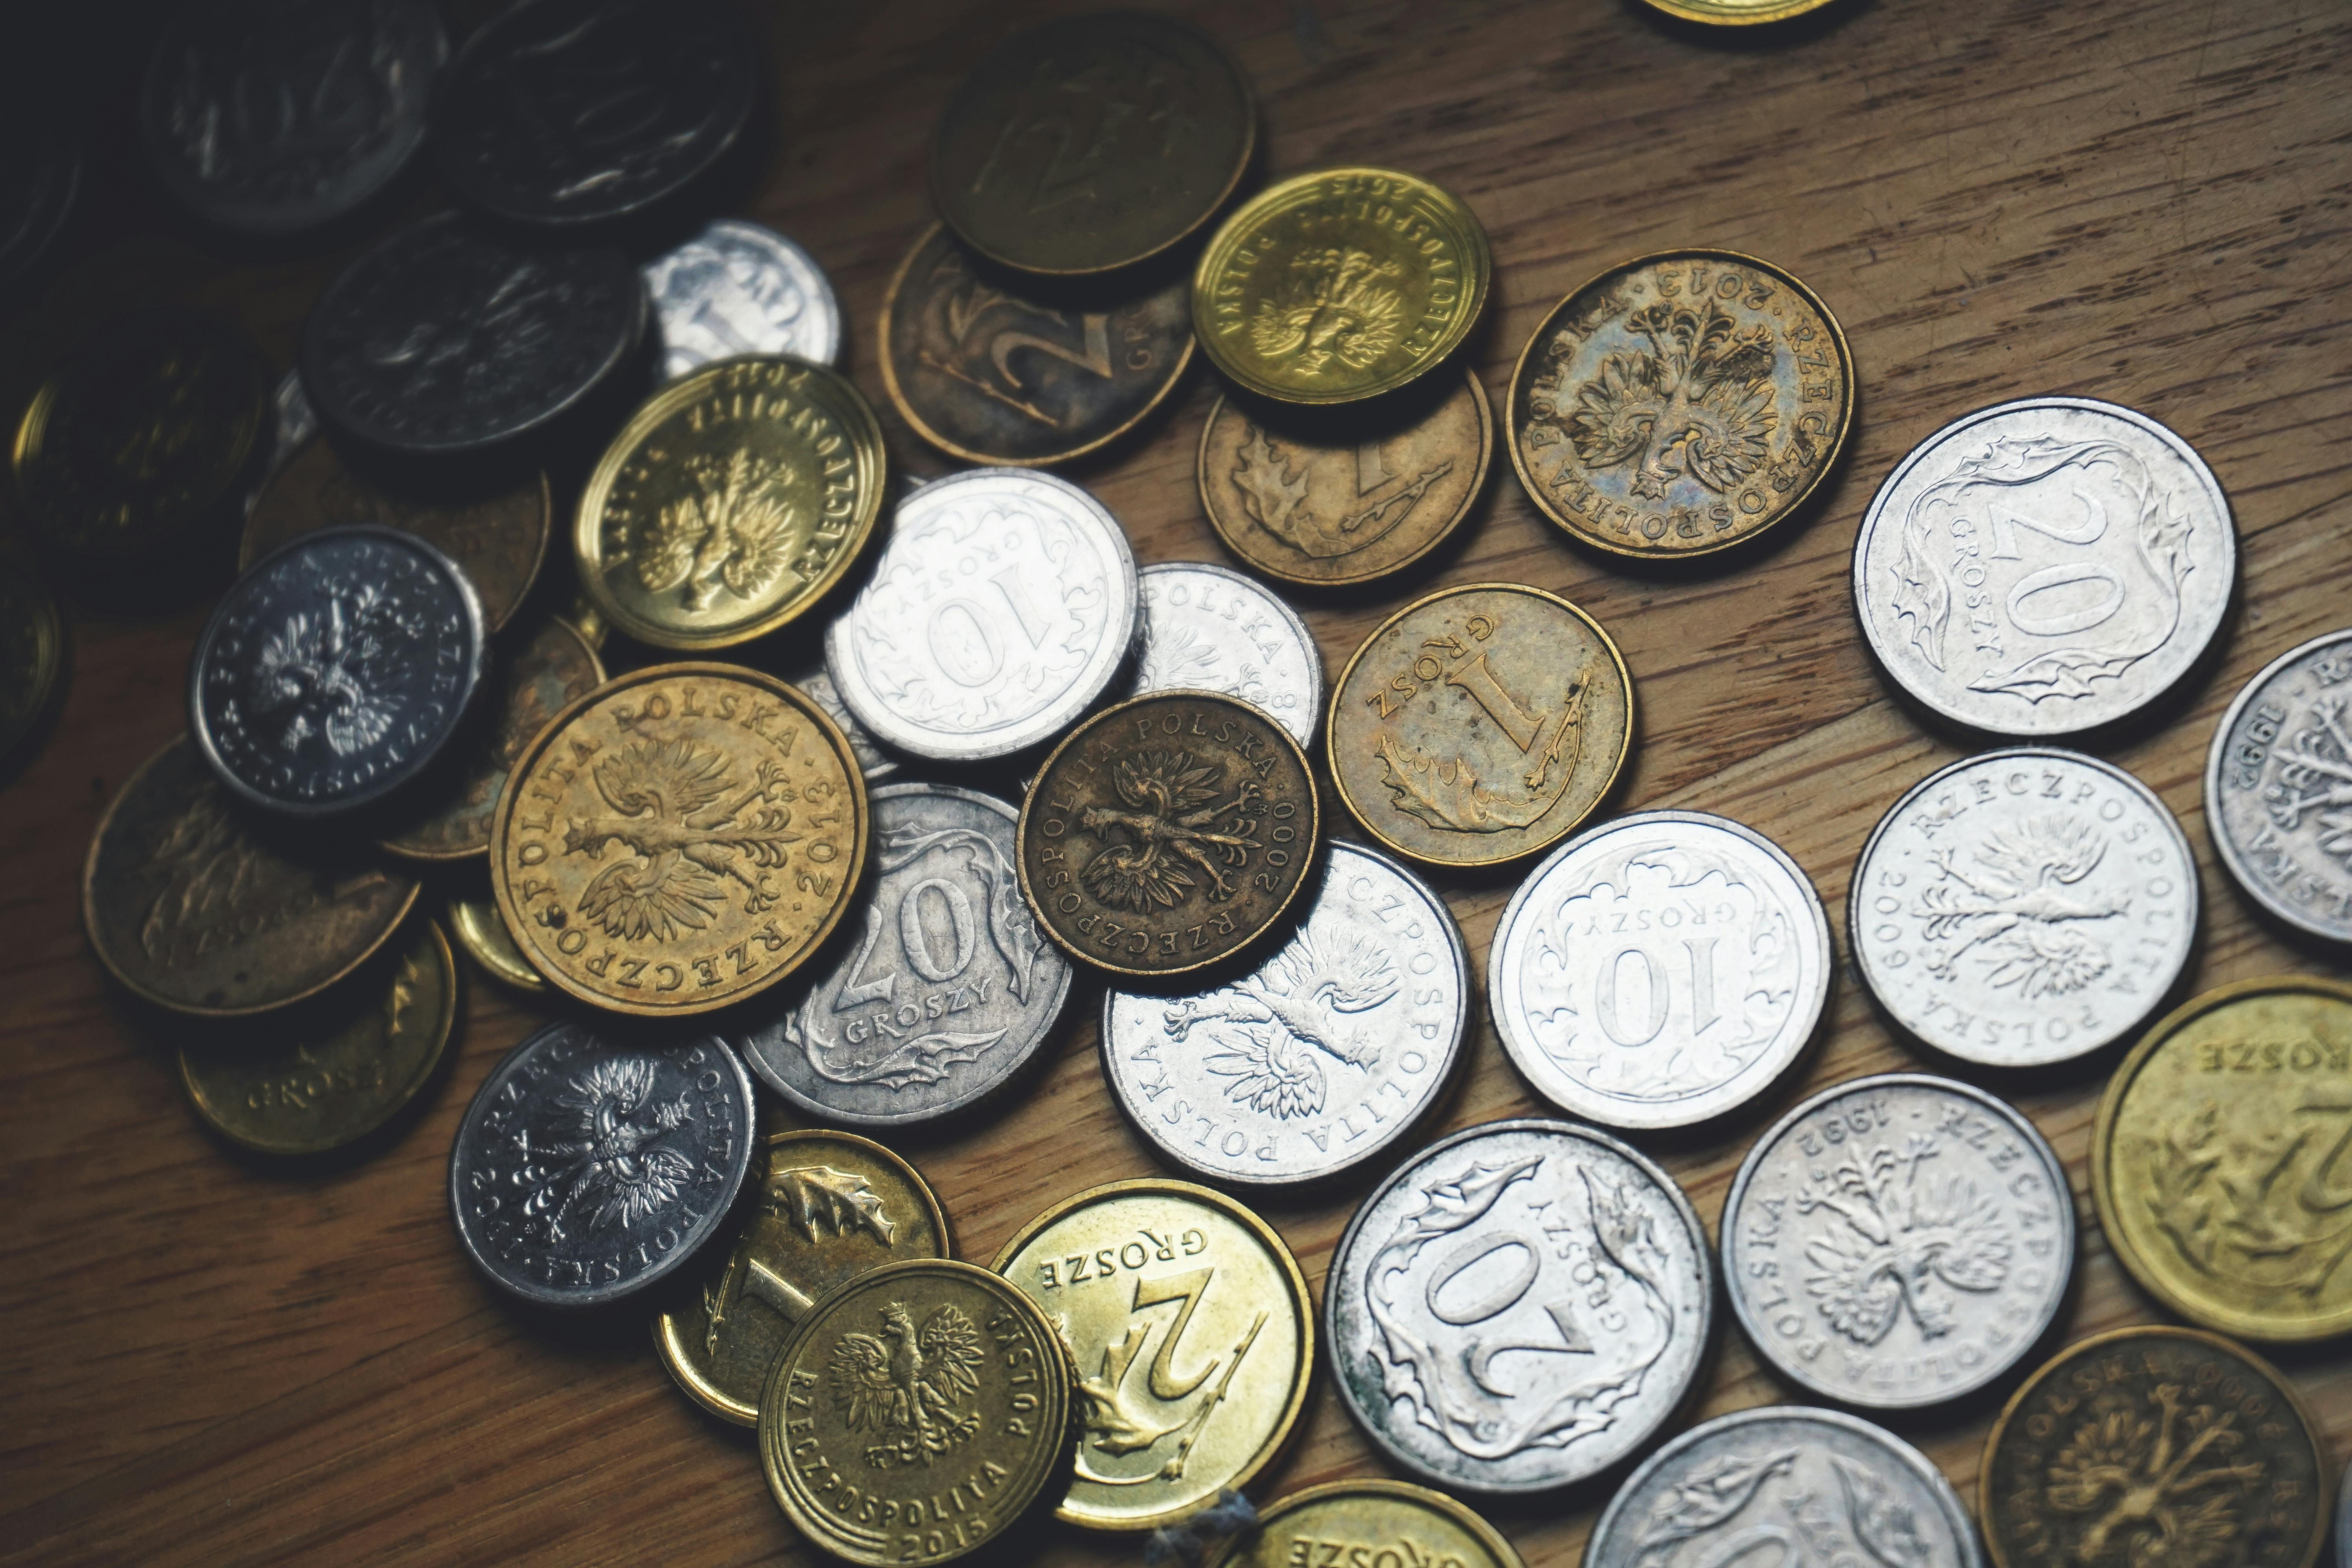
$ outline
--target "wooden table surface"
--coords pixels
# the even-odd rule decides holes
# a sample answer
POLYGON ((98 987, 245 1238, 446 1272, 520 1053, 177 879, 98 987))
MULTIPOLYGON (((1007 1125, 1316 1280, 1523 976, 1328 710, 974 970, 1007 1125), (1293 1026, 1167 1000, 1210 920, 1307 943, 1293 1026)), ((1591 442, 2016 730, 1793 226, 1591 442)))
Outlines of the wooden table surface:
MULTIPOLYGON (((2218 713, 2246 677, 2287 647, 2352 619, 2352 10, 2338 0, 1867 0, 1769 37, 1670 26, 1631 0, 1215 0, 1188 9, 1234 47, 1260 89, 1269 174, 1348 160, 1422 171, 1466 196, 1494 238, 1495 304, 1472 361, 1498 405, 1516 353, 1543 310, 1604 265, 1669 245, 1737 247, 1793 269, 1833 306, 1851 338, 1862 394, 1849 458, 1819 507, 1759 555, 1711 574, 1644 578, 1567 545, 1502 469, 1445 579, 1517 579, 1568 595, 1614 632, 1639 684, 1643 727, 1619 805, 1700 806, 1752 824, 1806 868, 1839 928, 1851 864, 1870 826, 1904 787, 1959 752, 1899 709, 1866 656, 1848 598, 1851 542, 1873 487, 1912 444, 1969 408, 2029 393, 2084 393, 2147 410, 2196 445, 2231 496, 2242 543, 2242 600, 2217 668, 2143 737, 2106 748, 2179 813, 2200 853, 2207 912, 2193 986, 2283 971, 2346 972, 2263 932, 2212 858, 2200 816, 2200 768, 2218 713)), ((0 1183, 12 1220, 0 1246, 0 1552, 9 1563, 730 1563, 808 1559, 767 1495, 748 1435, 705 1420, 667 1382, 638 1317, 558 1328, 511 1310, 469 1270, 453 1237, 443 1184, 451 1132, 476 1084, 537 1018, 531 1008, 469 973, 454 1067, 406 1131, 362 1163, 294 1173, 230 1158, 191 1119, 170 1066, 174 1033, 111 997, 78 923, 78 871, 98 814, 128 771, 181 727, 181 677, 203 603, 142 618, 78 605, 73 683, 55 734, 0 796, 0 1183)), ((848 370, 879 406, 876 321, 890 270, 928 222, 924 145, 937 106, 1015 7, 909 1, 762 9, 780 150, 744 211, 802 241, 833 275, 849 321, 848 370)), ((0 327, 0 385, 13 411, 47 354, 105 309, 136 299, 186 299, 235 312, 282 366, 316 290, 365 234, 313 252, 234 258, 162 215, 102 113, 84 215, 63 268, 0 327)), ((1101 1082, 1090 989, 1081 986, 1056 1058, 1021 1100, 977 1129, 903 1145, 943 1196, 962 1256, 982 1259, 1046 1202, 1095 1181, 1156 1172, 1101 1082)), ((1211 380, 1198 371, 1168 418, 1078 477, 1123 519, 1141 561, 1221 559, 1192 480, 1211 380)), ((1939 1067, 1890 1038, 1843 964, 1822 1047, 1754 1113, 1708 1143, 1652 1143, 1713 1227, 1732 1171, 1760 1124, 1801 1091, 1869 1071, 1939 1067)), ((2070 1164, 2083 1239, 2069 1336, 2162 1316, 2113 1263, 2092 1214, 2083 1158, 2108 1058, 2060 1081, 2010 1088, 2070 1164)), ((1269 1494, 1382 1470, 1324 1383, 1269 1494)), ((1539 1110, 1480 1018, 1444 1128, 1539 1110)), ((1574 1564, 1600 1497, 1493 1514, 1534 1565, 1574 1564)), ((2345 1454, 2352 1449, 2352 1355, 2329 1348, 2281 1357, 2345 1454)), ((1361 1185, 1312 1205, 1265 1205, 1317 1287, 1361 1185)), ((1980 1405, 1904 1425, 1969 1496, 1990 1413, 1980 1405)), ((1727 1327, 1698 1415, 1790 1397, 1727 1327)), ((1332 671, 1404 591, 1304 607, 1332 671)), ((1479 973, 1507 887, 1441 879, 1479 973)), ((1140 1561, 1139 1542, 1065 1533, 1034 1554, 1054 1564, 1140 1561)), ((894 458, 923 474, 946 468, 893 423, 894 458)), ((83 68, 122 74, 137 50, 83 68)))

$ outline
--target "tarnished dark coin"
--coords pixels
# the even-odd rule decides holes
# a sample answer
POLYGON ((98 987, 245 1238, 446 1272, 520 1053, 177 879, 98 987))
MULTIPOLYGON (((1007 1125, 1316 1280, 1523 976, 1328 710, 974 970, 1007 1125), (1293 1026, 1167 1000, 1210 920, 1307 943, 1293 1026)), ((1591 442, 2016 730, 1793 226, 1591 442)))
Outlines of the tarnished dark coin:
POLYGON ((1268 589, 1223 566, 1196 563, 1161 563, 1137 573, 1140 616, 1131 691, 1135 696, 1168 689, 1210 689, 1240 698, 1276 717, 1306 746, 1311 746, 1323 712, 1323 676, 1320 651, 1308 627, 1296 611, 1268 589))
POLYGON ((1187 973, 1231 957, 1274 927, 1308 882, 1320 827, 1318 792, 1304 751, 1278 721, 1243 701, 1205 691, 1173 691, 1134 699, 1093 716, 1061 742, 1039 771, 1020 812, 1018 858, 1023 893, 1048 933, 1067 951, 1098 970, 1147 978, 1187 973))
POLYGON ((2321 636, 2283 654, 2245 683, 2213 733, 2204 777, 2204 806, 2208 830, 2225 869, 2255 906, 2305 932, 2336 942, 2352 942, 2352 721, 2347 718, 2352 697, 2352 629, 2321 636))
POLYGON ((167 191, 206 221, 249 235, 281 235, 324 224, 361 205, 395 176, 423 142, 433 82, 447 54, 446 37, 430 0, 197 0, 173 12, 149 58, 140 121, 150 160, 167 191))
POLYGON ((1139 296, 1091 309, 1056 307, 1051 288, 1014 290, 1002 277, 979 275, 945 226, 934 226, 901 264, 891 283, 882 316, 881 367, 891 403, 921 437, 955 457, 981 465, 1046 466, 1089 453, 1135 428, 1175 388, 1194 351, 1186 288, 1181 279, 1139 296))
POLYGON ((1498 1531, 1461 1502, 1440 1492, 1390 1479, 1358 1479, 1322 1484, 1286 1494, 1259 1511, 1257 1521, 1213 1560, 1212 1568, 1296 1568, 1319 1561, 1373 1568, 1524 1568, 1523 1560, 1498 1531))
MULTIPOLYGON (((12 150, 0 163, 0 285, 12 284, 26 275, 45 257, 65 226, 80 189, 83 161, 73 116, 63 114, 39 92, 25 90, 26 83, 0 77, 0 142, 12 150)), ((38 71, 45 51, 29 47, 18 50, 20 72, 27 76, 38 71)))
POLYGON ((492 1284, 535 1305, 565 1308, 601 1307, 638 1294, 675 1273, 719 1233, 752 1162, 757 1122, 753 1085, 734 1053, 714 1037, 636 1036, 562 1021, 543 1026, 519 1044, 486 1079, 458 1126, 450 1158, 449 1192, 458 1238, 470 1259, 492 1284))
POLYGON ((42 731, 64 694, 67 658, 66 625, 47 582, 24 548, 0 534, 0 770, 13 765, 19 751, 42 731))
POLYGON ((840 308, 827 277, 803 248, 769 228, 739 219, 715 219, 677 247, 645 265, 642 268, 659 333, 663 380, 677 380, 716 360, 748 355, 787 355, 831 367, 839 357, 843 330, 840 308))

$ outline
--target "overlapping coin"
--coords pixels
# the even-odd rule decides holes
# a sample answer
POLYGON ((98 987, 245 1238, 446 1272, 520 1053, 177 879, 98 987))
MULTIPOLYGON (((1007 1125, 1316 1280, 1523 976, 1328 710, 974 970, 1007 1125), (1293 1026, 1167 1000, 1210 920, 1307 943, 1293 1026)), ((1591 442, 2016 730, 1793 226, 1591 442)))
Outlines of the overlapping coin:
POLYGON ((1139 696, 1167 689, 1204 689, 1227 693, 1273 715, 1305 746, 1311 746, 1322 717, 1324 682, 1320 651, 1310 630, 1294 609, 1265 587, 1226 568, 1197 563, 1166 563, 1144 568, 1137 574, 1141 614, 1131 693, 1139 696))
POLYGON ((525 960, 493 897, 485 896, 452 898, 446 912, 453 940, 479 966, 500 984, 530 995, 543 994, 549 988, 544 977, 525 960))
POLYGON ((1256 1525, 1213 1560, 1214 1568, 1293 1568, 1325 1557, 1331 1563, 1375 1568, 1524 1568, 1520 1557, 1500 1532, 1465 1505, 1442 1493, 1394 1480, 1359 1479, 1310 1487, 1284 1496, 1259 1512, 1256 1525))
POLYGON ((2352 722, 2347 722, 2347 681, 2352 679, 2352 631, 2336 631, 2311 640, 2279 657, 2244 685, 2213 733, 2204 777, 2205 820, 2221 860, 2241 889, 2265 913, 2307 934, 2339 942, 2352 942, 2352 722))
POLYGON ((0 535, 0 770, 12 769, 43 731, 63 698, 68 649, 66 624, 49 584, 24 547, 0 535))
POLYGON ((839 357, 843 331, 840 309, 828 278, 803 248, 772 229, 739 219, 720 218, 709 222, 681 244, 642 267, 659 340, 661 376, 672 382, 719 359, 752 355, 784 355, 831 367, 839 357))

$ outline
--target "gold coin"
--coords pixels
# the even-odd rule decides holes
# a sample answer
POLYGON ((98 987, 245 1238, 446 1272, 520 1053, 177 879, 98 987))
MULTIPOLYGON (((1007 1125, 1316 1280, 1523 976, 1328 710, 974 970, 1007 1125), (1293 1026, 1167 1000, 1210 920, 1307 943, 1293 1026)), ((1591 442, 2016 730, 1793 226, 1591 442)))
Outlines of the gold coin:
POLYGON ((2311 1568, 2328 1532, 2331 1477, 2313 1421, 2287 1381, 2259 1357, 2222 1337, 2189 1329, 2147 1326, 2115 1330, 2077 1342, 2045 1363, 2011 1396, 1989 1435, 1979 1471, 1979 1511, 1994 1568, 2311 1568))
POLYGON ((932 1564, 954 1560, 1005 1535, 1066 1467, 1071 1386, 1068 1364, 1051 1327, 1026 1297, 993 1273, 957 1261, 907 1259, 858 1275, 817 1303, 779 1351, 761 1395, 757 1438, 769 1487, 790 1521, 819 1548, 858 1564, 932 1564))
POLYGON ((950 1251, 945 1216, 931 1189, 911 1165, 873 1141, 844 1131, 809 1131, 776 1134, 767 1139, 765 1173, 752 1215, 719 1267, 709 1269, 694 1297, 656 1315, 653 1331, 661 1359, 681 1388, 710 1414, 738 1425, 753 1426, 770 1368, 790 1333, 832 1289, 877 1267, 909 1258, 945 1258, 950 1251))
POLYGON ((178 1053, 182 1083, 197 1114, 222 1137, 256 1152, 291 1156, 318 1154, 352 1143, 383 1127, 408 1106, 433 1079, 450 1038, 456 1002, 456 973, 447 942, 435 922, 420 920, 381 988, 342 994, 328 1017, 302 1020, 289 1037, 274 1030, 249 1043, 184 1046, 178 1053))
POLYGON ((1769 264, 1730 251, 1695 249, 1652 254, 1609 270, 1565 298, 1534 331, 1515 368, 1506 416, 1511 459, 1531 500, 1575 540, 1620 555, 1654 559, 1704 555, 1753 538, 1800 507, 1836 460, 1852 424, 1855 374, 1845 338, 1830 309, 1797 279, 1769 264))
POLYGON ((130 991, 158 1006, 203 1016, 238 1016, 278 1007, 312 996, 356 969, 389 938, 419 895, 415 880, 354 856, 343 843, 289 832, 235 805, 182 735, 131 773, 101 816, 85 863, 81 891, 84 924, 100 962, 130 991))
POLYGON ((950 455, 981 465, 1042 466, 1063 462, 1097 449, 1134 429, 1175 388, 1194 351, 1185 284, 1180 279, 1148 292, 1058 309, 977 275, 944 226, 934 226, 901 264, 890 285, 882 317, 881 366, 889 399, 919 437, 950 455))
POLYGON ((1442 590, 1410 605, 1374 630, 1351 657, 1335 688, 1327 730, 1327 754, 1341 798, 1374 840, 1402 854, 1440 865, 1483 866, 1506 863, 1543 850, 1572 832, 1607 795, 1623 764, 1633 731, 1633 688, 1618 647, 1596 621, 1568 601, 1529 585, 1475 583, 1442 590))
POLYGON ((2277 1342, 2316 1340, 2352 1330, 2352 985, 2289 974, 2225 985, 2188 1002, 2152 1026, 2112 1076, 2098 1109, 2090 1156, 2093 1192, 2102 1226, 2118 1258, 2147 1290, 2189 1321, 2235 1336, 2277 1342))
POLYGON ((53 593, 27 551, 12 541, 0 540, 0 767, 10 766, 17 753, 43 731, 64 693, 67 647, 65 624, 53 593))
POLYGON ((1042 926, 1065 951, 1102 971, 1129 976, 1171 976, 1215 963, 1245 948, 1281 919, 1307 880, 1320 831, 1318 797, 1306 754, 1283 724, 1247 702, 1204 691, 1177 690, 1141 697, 1101 711, 1071 731, 1052 752, 1026 793, 1016 833, 1022 892, 1042 926))
POLYGON ((1065 1521, 1107 1531, 1143 1531, 1178 1521, 1229 1487, 1243 1490, 1274 1460, 1294 1431, 1307 1397, 1314 1359, 1314 1305, 1296 1260, 1278 1235, 1253 1212, 1218 1192, 1172 1179, 1119 1181, 1079 1193, 1040 1214, 1004 1245, 992 1266, 1039 1304, 1067 1348, 1076 1381, 1078 1437, 1075 1475, 1057 1513, 1065 1521))
POLYGON ((1232 1544, 1215 1560, 1213 1568, 1298 1568, 1305 1564, 1345 1564, 1351 1568, 1523 1568, 1522 1560, 1503 1536, 1475 1512, 1448 1496, 1417 1486, 1385 1479, 1352 1479, 1316 1486, 1283 1497, 1260 1512, 1258 1527, 1232 1544))
POLYGON ((545 474, 495 497, 460 500, 394 490, 351 470, 328 439, 313 437, 275 468, 254 500, 240 543, 238 568, 243 571, 280 545, 317 529, 355 522, 373 522, 415 533, 456 560, 478 591, 490 630, 499 630, 511 619, 537 579, 551 533, 552 500, 545 474))
POLYGON ((1348 166, 1293 176, 1258 194, 1232 216, 1212 239, 1194 273, 1192 294, 1194 330, 1211 361, 1243 389, 1282 402, 1318 405, 1353 402, 1397 390, 1444 362, 1463 342, 1486 304, 1492 268, 1486 236, 1475 215, 1452 193, 1411 174, 1348 166))
POLYGON ((1355 584, 1393 574, 1421 560, 1452 535, 1483 489, 1494 438, 1486 396, 1474 374, 1465 371, 1458 384, 1434 376, 1377 427, 1350 426, 1344 440, 1332 441, 1328 431, 1287 431, 1260 423, 1261 416, 1221 395, 1202 430, 1196 473, 1204 510, 1224 544, 1250 568, 1279 581, 1315 588, 1355 584))
POLYGON ((548 991, 547 982, 524 958, 493 897, 452 898, 447 907, 448 922, 459 947, 491 976, 502 984, 527 994, 539 994, 548 991))
POLYGON ((829 369, 781 355, 719 361, 670 385, 644 405, 606 450, 583 491, 574 529, 581 586, 609 626, 645 644, 672 649, 715 650, 773 632, 809 610, 849 571, 874 531, 886 488, 886 461, 880 428, 866 401, 845 378, 829 369))
POLYGON ((515 763, 498 802, 490 853, 491 879, 499 910, 530 964, 561 990, 607 1010, 676 1018, 747 999, 787 977, 825 941, 850 905, 866 862, 870 816, 862 777, 846 739, 814 701, 788 684, 739 666, 675 663, 618 677, 558 713, 515 763))
POLYGON ((1654 9, 1682 20, 1714 25, 1735 26, 1768 24, 1793 18, 1832 4, 1834 0, 1646 0, 1654 9))
POLYGON ((1018 33, 981 61, 955 92, 933 135, 930 185, 937 207, 961 239, 982 257, 1029 272, 1066 275, 1110 271, 1159 255, 1200 230, 1239 186, 1256 145, 1256 106, 1245 74, 1210 36, 1171 18, 1124 11, 1061 18, 1018 33))

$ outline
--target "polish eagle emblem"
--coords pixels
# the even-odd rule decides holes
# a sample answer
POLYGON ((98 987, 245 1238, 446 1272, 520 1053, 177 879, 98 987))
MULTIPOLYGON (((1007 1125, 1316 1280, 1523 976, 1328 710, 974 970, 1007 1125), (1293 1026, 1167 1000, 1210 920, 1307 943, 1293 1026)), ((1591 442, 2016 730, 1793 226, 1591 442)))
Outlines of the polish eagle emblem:
POLYGON ((1982 1292, 1997 1289, 2008 1278, 2011 1247, 1997 1207, 1980 1199, 1975 1183, 1960 1177, 1940 1184, 1919 1180, 1919 1167, 1939 1152, 1935 1138, 1915 1135, 1901 1154, 1882 1144, 1837 1165, 1829 1174, 1830 1193, 1800 1194, 1795 1203, 1801 1215, 1827 1210, 1843 1223, 1822 1232, 1806 1247, 1808 1289, 1832 1328, 1859 1344, 1874 1345, 1884 1339, 1907 1309, 1925 1339, 1937 1339, 1956 1326, 1955 1308, 1947 1289, 1982 1292))
POLYGON ((2127 913, 2130 898, 2119 892, 2092 894, 2073 890, 2102 862, 2108 842, 2095 827, 2080 820, 2053 814, 2031 819, 2013 833, 1993 832, 1975 850, 1976 870, 1963 869, 1950 846, 1931 855, 1942 879, 1922 891, 1914 913, 1925 920, 1924 935, 1932 942, 1956 942, 1956 945, 1930 952, 1927 970, 1940 978, 1952 977, 1963 954, 1980 949, 1991 966, 1986 979, 1996 987, 2014 987, 2027 1000, 2080 991, 2111 967, 2107 952, 2078 925, 2127 913))
POLYGON ((1138 912, 1179 905, 1204 878, 1213 901, 1228 900, 1239 890, 1226 869, 1246 865, 1250 852, 1262 847, 1238 820, 1263 802, 1256 781, 1245 778, 1229 799, 1217 800, 1223 768, 1213 763, 1196 764, 1186 752, 1149 751, 1116 761, 1110 771, 1112 785, 1127 808, 1087 806, 1079 814, 1078 828, 1106 840, 1079 871, 1081 882, 1105 904, 1138 912))
POLYGON ((639 580, 650 594, 683 588, 683 607, 695 612, 709 609, 723 590, 749 602, 768 591, 789 569, 796 533, 797 511, 783 493, 794 476, 790 465, 755 456, 746 447, 738 447, 725 463, 705 455, 689 458, 684 466, 694 490, 664 507, 641 530, 633 556, 639 580))
POLYGON ((1328 1097, 1324 1057, 1363 1069, 1378 1063, 1378 1046, 1351 1026, 1349 1018, 1386 1004, 1399 993, 1400 978, 1389 953, 1374 942, 1348 931, 1318 937, 1305 929, 1260 971, 1216 992, 1181 1000, 1165 1014, 1171 1037, 1181 1042, 1195 1025, 1220 1023, 1232 1026, 1222 1050, 1202 1061, 1208 1070, 1229 1079, 1228 1099, 1284 1121, 1320 1113, 1328 1097))
POLYGON ((602 1059, 569 1083, 555 1100, 561 1124, 555 1137, 534 1145, 527 1128, 516 1135, 524 1160, 541 1173, 524 1213, 540 1221, 551 1240, 562 1237, 568 1220, 580 1213, 592 1232, 620 1225, 625 1229, 662 1212, 686 1191, 694 1177, 694 1162, 659 1141, 693 1118, 688 1094, 656 1101, 657 1065, 651 1058, 628 1056, 602 1059))
POLYGON ((1761 323, 1745 332, 1711 299, 1700 302, 1653 303, 1628 315, 1626 329, 1649 342, 1650 350, 1609 354, 1596 375, 1579 389, 1565 428, 1584 465, 1598 469, 1640 459, 1630 492, 1637 498, 1664 499, 1668 486, 1685 474, 1718 494, 1727 492, 1765 463, 1776 424, 1772 332, 1761 323))
POLYGON ((394 726, 394 713, 383 692, 404 679, 407 636, 399 632, 394 614, 379 588, 370 585, 331 595, 321 610, 296 612, 259 645, 247 699, 258 730, 274 731, 278 746, 290 753, 317 737, 338 757, 351 755, 380 742, 394 726))
POLYGON ((874 1431, 880 1440, 864 1451, 867 1464, 877 1468, 929 1463, 976 1435, 981 1424, 977 1415, 961 1408, 979 1392, 983 1354, 979 1332, 968 1316, 951 1303, 937 1307, 919 1327, 904 1305, 892 1300, 881 1309, 877 1332, 848 1331, 835 1342, 826 1377, 834 1406, 852 1431, 874 1431))
POLYGON ((725 877, 742 884, 745 913, 756 916, 778 901, 764 874, 785 865, 790 846, 803 836, 788 831, 795 795, 780 764, 762 759, 750 785, 736 790, 730 761, 721 753, 681 741, 633 742, 595 764, 590 775, 609 812, 592 818, 572 818, 567 826, 563 851, 600 860, 614 843, 630 853, 592 879, 578 899, 578 912, 616 939, 671 941, 682 927, 700 931, 710 923, 726 893, 725 877))
POLYGON ((1288 359, 1307 374, 1320 374, 1335 358, 1349 369, 1368 371, 1399 341, 1405 321, 1402 294, 1385 281, 1402 275, 1400 265, 1353 247, 1311 247, 1295 256, 1276 294, 1260 301, 1251 327, 1253 346, 1260 356, 1272 360, 1288 359))

